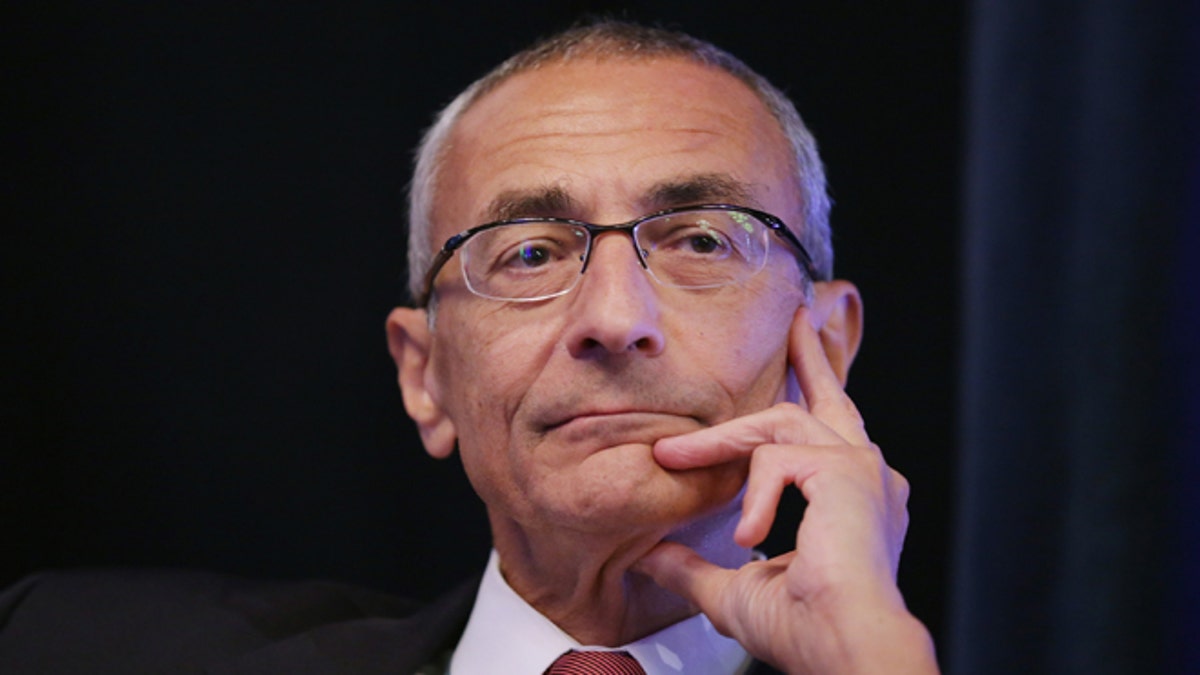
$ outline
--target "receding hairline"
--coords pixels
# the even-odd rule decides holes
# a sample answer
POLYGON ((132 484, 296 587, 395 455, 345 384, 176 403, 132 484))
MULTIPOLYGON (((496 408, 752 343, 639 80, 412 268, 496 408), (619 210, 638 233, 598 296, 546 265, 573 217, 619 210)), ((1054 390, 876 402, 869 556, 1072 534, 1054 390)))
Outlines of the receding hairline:
POLYGON ((434 242, 430 241, 433 199, 441 192, 439 179, 461 118, 479 100, 514 76, 548 66, 582 61, 599 62, 615 60, 647 62, 662 58, 705 66, 742 82, 771 115, 791 150, 787 157, 801 200, 800 237, 812 257, 821 279, 832 278, 833 252, 829 226, 830 199, 827 192, 825 173, 816 142, 789 97, 736 56, 714 44, 673 29, 647 26, 620 20, 607 19, 588 22, 542 40, 510 57, 469 86, 436 115, 434 124, 426 130, 416 154, 413 178, 409 187, 409 287, 416 298, 433 254, 434 242))
MULTIPOLYGON (((728 78, 742 87, 745 94, 758 105, 765 121, 777 135, 782 148, 789 145, 786 130, 770 106, 752 83, 723 67, 704 59, 696 58, 691 52, 659 50, 607 50, 596 48, 564 54, 556 54, 519 69, 506 69, 508 61, 501 65, 494 74, 502 73, 502 77, 486 77, 478 81, 455 114, 434 159, 433 173, 435 182, 440 183, 449 158, 462 141, 463 123, 483 100, 515 79, 533 76, 550 69, 578 66, 603 66, 607 64, 652 67, 656 65, 673 63, 696 66, 711 74, 728 78)), ((787 171, 794 175, 798 169, 794 153, 783 151, 780 157, 786 164, 787 171)), ((749 199, 749 193, 743 189, 742 202, 749 199)), ((488 209, 489 214, 497 209, 488 209)))
MULTIPOLYGON (((765 109, 785 139, 788 135, 773 102, 764 95, 764 86, 770 88, 769 82, 734 55, 708 42, 679 31, 612 19, 603 19, 580 24, 541 40, 513 55, 471 85, 451 121, 447 143, 441 144, 435 158, 436 174, 440 171, 460 121, 482 98, 516 76, 545 68, 580 63, 602 64, 608 62, 649 63, 657 61, 674 61, 695 64, 729 76, 741 83, 765 109)), ((790 169, 796 171, 795 158, 789 154, 790 169)))
POLYGON ((479 99, 514 75, 548 66, 560 65, 582 60, 601 62, 608 60, 645 61, 673 58, 713 67, 734 76, 755 91, 757 75, 741 60, 709 43, 681 32, 612 20, 605 20, 574 27, 538 42, 512 56, 475 83, 474 90, 460 112, 465 112, 479 99))

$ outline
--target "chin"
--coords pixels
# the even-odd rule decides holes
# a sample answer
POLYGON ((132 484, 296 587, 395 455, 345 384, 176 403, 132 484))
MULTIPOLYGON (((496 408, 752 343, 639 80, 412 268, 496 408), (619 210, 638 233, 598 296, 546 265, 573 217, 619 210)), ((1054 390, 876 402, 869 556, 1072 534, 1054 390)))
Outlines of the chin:
MULTIPOLYGON (((667 471, 652 460, 649 446, 623 446, 604 451, 613 454, 604 461, 591 462, 592 466, 582 465, 580 474, 561 482, 551 494, 540 494, 543 514, 557 513, 558 519, 573 528, 585 531, 637 532, 642 531, 669 532, 726 507, 738 498, 746 478, 746 464, 738 463, 685 471, 667 471), (620 453, 628 453, 629 457, 620 457, 620 453)), ((590 459, 600 460, 602 452, 590 459)))

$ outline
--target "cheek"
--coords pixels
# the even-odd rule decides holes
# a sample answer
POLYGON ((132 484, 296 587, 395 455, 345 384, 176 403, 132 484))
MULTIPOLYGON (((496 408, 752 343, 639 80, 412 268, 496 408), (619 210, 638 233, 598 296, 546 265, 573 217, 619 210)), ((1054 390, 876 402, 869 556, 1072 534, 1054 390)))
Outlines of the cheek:
POLYGON ((729 394, 734 404, 735 414, 740 415, 762 409, 784 399, 788 367, 788 337, 793 315, 799 303, 756 303, 747 305, 752 310, 737 312, 735 321, 726 316, 720 323, 715 318, 705 323, 707 327, 697 333, 707 347, 704 351, 711 355, 706 368, 729 394))
POLYGON ((434 366, 437 379, 444 384, 442 406, 460 433, 460 444, 486 438, 494 442, 508 433, 514 411, 543 368, 554 346, 554 327, 551 321, 499 321, 494 315, 474 313, 455 314, 445 313, 437 319, 434 366))
POLYGON ((443 385, 441 406, 454 425, 458 438, 458 453, 468 479, 479 496, 488 504, 496 503, 499 497, 515 491, 519 468, 513 466, 509 452, 513 413, 538 371, 540 352, 531 348, 537 338, 526 330, 488 328, 498 323, 471 317, 456 317, 445 311, 437 320, 434 359, 435 376, 443 385))

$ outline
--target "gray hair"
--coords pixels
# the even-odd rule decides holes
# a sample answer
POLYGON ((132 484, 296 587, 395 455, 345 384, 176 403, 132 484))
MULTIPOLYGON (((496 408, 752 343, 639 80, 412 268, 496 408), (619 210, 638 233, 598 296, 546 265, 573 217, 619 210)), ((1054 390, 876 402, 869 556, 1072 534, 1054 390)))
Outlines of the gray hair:
POLYGON ((754 91, 780 125, 791 146, 796 184, 801 200, 803 221, 798 237, 811 256, 814 267, 822 279, 832 279, 833 254, 829 223, 830 199, 826 190, 826 178, 815 140, 803 122, 792 102, 779 90, 733 55, 707 42, 680 32, 614 20, 604 20, 570 29, 538 42, 513 56, 467 88, 439 113, 418 147, 409 197, 408 270, 410 297, 417 298, 434 253, 430 237, 434 197, 449 138, 460 116, 483 96, 514 75, 549 64, 563 63, 575 58, 620 58, 644 60, 668 57, 681 58, 723 70, 745 83, 754 91))

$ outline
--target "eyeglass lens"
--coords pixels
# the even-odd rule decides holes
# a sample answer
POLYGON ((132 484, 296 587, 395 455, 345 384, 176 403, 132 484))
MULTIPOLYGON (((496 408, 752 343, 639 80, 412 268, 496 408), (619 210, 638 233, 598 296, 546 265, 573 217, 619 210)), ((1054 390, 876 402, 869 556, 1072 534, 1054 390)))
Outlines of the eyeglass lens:
MULTIPOLYGON (((765 265, 768 229, 751 215, 731 210, 697 210, 672 213, 642 221, 634 229, 637 246, 651 274, 663 285, 686 288, 709 288, 740 282, 759 271, 765 265)), ((502 299, 533 299, 551 297, 569 290, 577 281, 588 253, 590 237, 585 227, 561 222, 536 221, 502 225, 479 233, 468 241, 461 252, 467 281, 473 291, 484 296, 502 299)))

